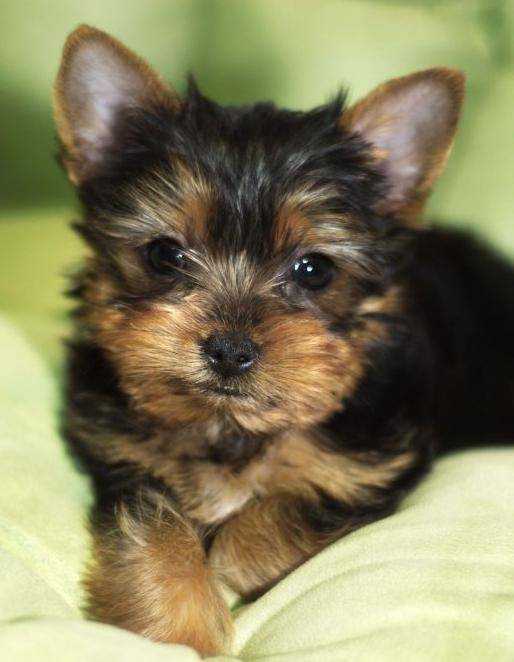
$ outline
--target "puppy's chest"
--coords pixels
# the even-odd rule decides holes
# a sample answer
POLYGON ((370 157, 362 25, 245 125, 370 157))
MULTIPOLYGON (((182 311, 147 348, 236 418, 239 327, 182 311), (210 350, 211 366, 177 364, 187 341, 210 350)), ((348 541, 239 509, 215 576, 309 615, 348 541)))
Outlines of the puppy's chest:
POLYGON ((241 469, 210 461, 186 460, 173 462, 160 477, 174 490, 186 514, 204 524, 219 523, 236 513, 251 501, 279 493, 293 495, 308 501, 317 501, 322 493, 334 499, 354 503, 363 497, 369 488, 381 484, 385 484, 405 466, 406 458, 400 457, 379 467, 372 467, 344 454, 332 452, 319 446, 314 439, 300 433, 291 433, 274 441, 241 469))
POLYGON ((282 461, 276 449, 271 449, 241 466, 210 460, 198 460, 176 461, 172 475, 166 477, 166 482, 170 483, 181 504, 184 511, 192 518, 206 524, 221 522, 240 510, 252 499, 264 497, 273 491, 277 475, 281 470, 282 461))
POLYGON ((178 498, 184 511, 191 517, 205 524, 221 522, 243 508, 250 500, 262 498, 280 492, 308 496, 314 494, 318 485, 328 479, 334 484, 340 475, 340 469, 332 465, 333 470, 328 478, 330 462, 318 448, 306 438, 288 436, 276 440, 242 466, 217 461, 177 460, 162 478, 171 486, 178 498))

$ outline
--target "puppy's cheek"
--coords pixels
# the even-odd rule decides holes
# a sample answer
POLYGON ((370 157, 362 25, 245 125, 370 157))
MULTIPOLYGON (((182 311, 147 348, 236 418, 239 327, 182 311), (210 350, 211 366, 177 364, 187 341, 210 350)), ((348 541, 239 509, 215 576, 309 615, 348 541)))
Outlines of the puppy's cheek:
POLYGON ((204 398, 190 393, 191 385, 200 384, 206 370, 199 349, 199 341, 205 329, 205 320, 198 314, 196 305, 183 305, 174 306, 156 306, 148 309, 123 311, 106 310, 100 315, 96 325, 97 339, 115 365, 123 389, 130 397, 136 407, 171 424, 202 420, 207 416, 204 398))
POLYGON ((236 414, 240 423, 252 429, 266 431, 292 425, 303 427, 320 422, 343 407, 345 400, 351 398, 364 371, 364 352, 355 340, 344 340, 328 333, 323 323, 307 315, 284 316, 269 321, 255 334, 266 350, 255 383, 256 401, 262 404, 265 414, 241 408, 236 414))

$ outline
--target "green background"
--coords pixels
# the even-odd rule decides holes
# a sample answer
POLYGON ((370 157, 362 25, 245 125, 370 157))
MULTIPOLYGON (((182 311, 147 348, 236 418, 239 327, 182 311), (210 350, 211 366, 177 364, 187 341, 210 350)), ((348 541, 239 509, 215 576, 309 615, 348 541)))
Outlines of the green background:
POLYGON ((180 91, 190 70, 195 74, 204 92, 221 102, 246 103, 265 98, 293 108, 306 108, 324 101, 342 85, 347 85, 354 100, 382 81, 418 69, 439 65, 461 67, 468 75, 468 93, 459 134, 451 160, 428 206, 431 217, 475 229, 509 255, 514 255, 513 206, 514 125, 513 6, 512 0, 416 0, 409 1, 361 0, 99 0, 22 0, 0 3, 0 307, 41 338, 44 351, 57 351, 50 341, 63 318, 63 273, 82 251, 66 224, 75 214, 72 192, 55 161, 56 144, 51 113, 51 90, 66 35, 80 23, 87 22, 116 35, 155 66, 180 91))
MULTIPOLYGON (((187 71, 193 71, 205 92, 223 102, 249 102, 267 97, 289 107, 304 108, 322 102, 342 84, 349 84, 353 100, 387 78, 436 65, 458 66, 468 74, 468 96, 454 153, 429 205, 430 216, 475 230, 513 257, 514 74, 512 44, 514 8, 510 0, 407 1, 279 0, 12 0, 0 2, 0 387, 1 484, 0 507, 0 657, 14 661, 83 662, 107 660, 198 660, 193 651, 149 643, 127 632, 79 620, 79 574, 90 545, 83 522, 91 496, 85 478, 75 473, 57 432, 60 386, 48 369, 60 371, 62 350, 58 341, 69 332, 64 298, 65 276, 84 251, 67 225, 76 212, 70 189, 54 160, 56 145, 51 114, 51 88, 65 37, 78 23, 87 22, 115 34, 152 63, 181 91, 187 71)), ((442 460, 394 516, 364 528, 318 555, 237 617, 235 653, 245 659, 308 661, 348 660, 501 662, 513 659, 513 492, 512 451, 480 451, 442 460)))

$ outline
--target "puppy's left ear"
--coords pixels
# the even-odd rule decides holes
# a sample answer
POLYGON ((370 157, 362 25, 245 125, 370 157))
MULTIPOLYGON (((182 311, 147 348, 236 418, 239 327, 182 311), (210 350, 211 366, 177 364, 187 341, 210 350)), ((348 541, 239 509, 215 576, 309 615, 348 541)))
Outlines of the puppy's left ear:
MULTIPOLYGON (((175 110, 180 107, 180 100, 147 63, 116 39, 93 27, 82 25, 69 36, 64 47, 62 60, 54 88, 54 113, 59 137, 63 148, 62 152, 63 162, 71 181, 75 184, 80 184, 106 173, 119 156, 122 146, 118 144, 120 127, 124 127, 134 111, 162 109, 175 110)), ((133 152, 137 146, 132 145, 128 148, 133 152)))
POLYGON ((444 68, 433 68, 389 81, 381 85, 343 114, 341 120, 342 127, 350 132, 359 134, 370 145, 372 157, 385 176, 388 190, 377 206, 377 213, 391 216, 411 224, 419 215, 434 183, 442 172, 451 150, 463 101, 465 80, 464 74, 459 70, 444 68))

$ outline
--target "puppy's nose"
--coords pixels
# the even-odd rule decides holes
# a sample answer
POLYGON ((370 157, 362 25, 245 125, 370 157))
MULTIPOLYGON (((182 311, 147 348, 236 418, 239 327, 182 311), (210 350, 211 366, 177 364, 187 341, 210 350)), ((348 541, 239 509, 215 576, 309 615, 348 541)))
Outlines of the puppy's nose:
POLYGON ((250 369, 254 364, 258 355, 258 348, 249 338, 243 338, 229 334, 221 334, 217 333, 211 335, 203 344, 203 350, 210 368, 219 375, 223 377, 233 377, 242 375, 250 369))

